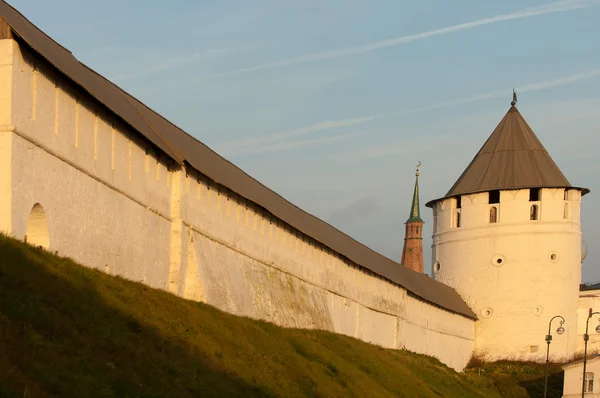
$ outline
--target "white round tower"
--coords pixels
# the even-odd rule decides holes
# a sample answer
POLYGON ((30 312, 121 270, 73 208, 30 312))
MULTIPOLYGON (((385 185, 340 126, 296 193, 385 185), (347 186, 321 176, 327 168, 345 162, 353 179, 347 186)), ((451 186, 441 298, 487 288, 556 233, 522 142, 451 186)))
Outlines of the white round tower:
POLYGON ((545 359, 546 349, 545 337, 551 318, 560 314, 565 320, 565 333, 559 336, 555 331, 560 326, 559 318, 553 322, 551 357, 557 360, 571 356, 576 349, 578 296, 581 279, 581 246, 580 207, 581 199, 589 190, 571 186, 518 111, 514 100, 510 109, 467 168, 445 197, 426 203, 434 212, 432 271, 435 279, 454 288, 478 316, 475 338, 475 352, 489 360, 506 359, 521 359, 534 360, 545 359))

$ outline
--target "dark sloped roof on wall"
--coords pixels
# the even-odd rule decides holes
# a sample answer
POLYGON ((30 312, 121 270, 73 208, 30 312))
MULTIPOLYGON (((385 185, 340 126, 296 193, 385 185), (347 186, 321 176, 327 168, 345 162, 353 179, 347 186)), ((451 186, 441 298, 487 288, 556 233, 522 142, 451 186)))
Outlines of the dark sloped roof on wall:
POLYGON ((0 1, 0 15, 9 24, 16 35, 30 47, 60 71, 133 128, 139 132, 171 158, 181 164, 185 162, 209 178, 262 207, 278 218, 353 262, 405 288, 414 295, 430 303, 475 320, 475 315, 453 288, 437 282, 426 275, 409 270, 395 262, 356 241, 325 222, 295 206, 245 173, 240 169, 182 130, 100 75, 94 72, 81 63, 69 52, 35 26, 17 11, 3 1, 0 1))
MULTIPOLYGON (((511 107, 463 173, 443 198, 434 200, 427 203, 429 207, 435 202, 442 199, 462 195, 495 190, 505 190, 535 188, 568 188, 572 187, 514 104, 511 107)), ((583 188, 578 188, 585 194, 590 190, 583 188)))

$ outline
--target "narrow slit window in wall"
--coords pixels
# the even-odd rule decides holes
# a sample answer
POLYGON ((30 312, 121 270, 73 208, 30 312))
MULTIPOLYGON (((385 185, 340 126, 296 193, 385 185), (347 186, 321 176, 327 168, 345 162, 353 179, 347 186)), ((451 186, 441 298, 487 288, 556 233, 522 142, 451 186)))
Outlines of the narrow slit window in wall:
POLYGON ((455 216, 455 227, 457 228, 461 227, 461 215, 460 211, 456 211, 455 216))

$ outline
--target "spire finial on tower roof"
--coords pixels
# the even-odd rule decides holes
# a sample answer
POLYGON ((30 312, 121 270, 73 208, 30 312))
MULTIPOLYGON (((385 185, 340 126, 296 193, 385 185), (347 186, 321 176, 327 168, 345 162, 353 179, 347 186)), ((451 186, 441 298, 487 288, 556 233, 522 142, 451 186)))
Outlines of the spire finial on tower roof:
POLYGON ((407 222, 423 222, 420 216, 419 195, 418 176, 419 178, 419 169, 422 163, 419 160, 416 166, 416 172, 415 174, 416 178, 413 196, 413 200, 412 202, 410 216, 407 222))
POLYGON ((513 106, 515 106, 517 102, 517 95, 515 90, 513 87, 513 98, 511 104, 513 106))

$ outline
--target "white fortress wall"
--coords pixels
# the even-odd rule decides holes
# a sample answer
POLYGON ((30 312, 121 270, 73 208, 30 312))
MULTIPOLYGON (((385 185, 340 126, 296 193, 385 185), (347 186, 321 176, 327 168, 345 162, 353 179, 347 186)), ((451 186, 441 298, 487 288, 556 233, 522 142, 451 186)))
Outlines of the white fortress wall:
MULTIPOLYGON (((476 352, 488 355, 489 359, 511 358, 532 359, 545 359, 545 340, 549 320, 557 314, 566 318, 565 335, 554 337, 551 354, 556 359, 567 359, 577 348, 577 316, 578 290, 581 274, 581 236, 579 218, 581 192, 569 189, 566 199, 564 189, 542 189, 539 202, 529 202, 529 189, 523 190, 501 191, 499 204, 488 204, 488 192, 462 196, 461 209, 457 209, 457 200, 452 198, 436 203, 433 250, 434 274, 437 280, 455 288, 480 319, 476 323, 476 352), (538 205, 539 219, 530 221, 530 209, 533 204, 538 205), (497 223, 490 223, 490 210, 494 205, 498 210, 497 223), (461 216, 461 226, 456 228, 456 216, 459 211, 461 216)), ((556 320, 553 324, 554 331, 560 324, 556 320)))
POLYGON ((473 344, 473 321, 437 308, 407 294, 406 290, 360 268, 318 243, 291 228, 229 190, 217 186, 190 171, 183 185, 185 190, 182 208, 186 225, 187 266, 181 275, 195 274, 200 278, 188 278, 178 290, 184 297, 199 299, 226 311, 267 320, 285 326, 331 330, 390 348, 404 348, 438 357, 448 363, 456 363, 459 368, 469 360, 473 344))
POLYGON ((91 267, 146 283, 153 287, 166 288, 170 252, 166 244, 170 239, 170 175, 165 162, 157 161, 154 155, 145 156, 149 146, 118 123, 116 119, 78 90, 46 64, 26 53, 24 59, 15 42, 4 40, 14 52, 12 109, 10 124, 4 127, 5 131, 12 131, 12 224, 10 232, 19 239, 28 234, 27 225, 31 209, 37 202, 44 208, 47 219, 52 250, 71 257, 91 267))
POLYGON ((1 175, 0 192, 10 192, 0 197, 0 212, 11 217, 0 217, 0 228, 18 238, 27 236, 31 209, 40 203, 49 231, 49 248, 91 267, 170 291, 183 297, 204 302, 231 313, 267 320, 283 326, 329 330, 351 336, 389 348, 405 348, 436 357, 457 370, 464 368, 473 351, 474 321, 427 303, 408 294, 406 290, 360 267, 301 233, 264 210, 192 169, 181 168, 156 152, 148 142, 119 121, 108 111, 42 61, 17 45, 13 40, 2 40, 0 45, 0 81, 3 87, 12 86, 12 97, 0 100, 3 127, 0 131, 0 156, 1 175))

